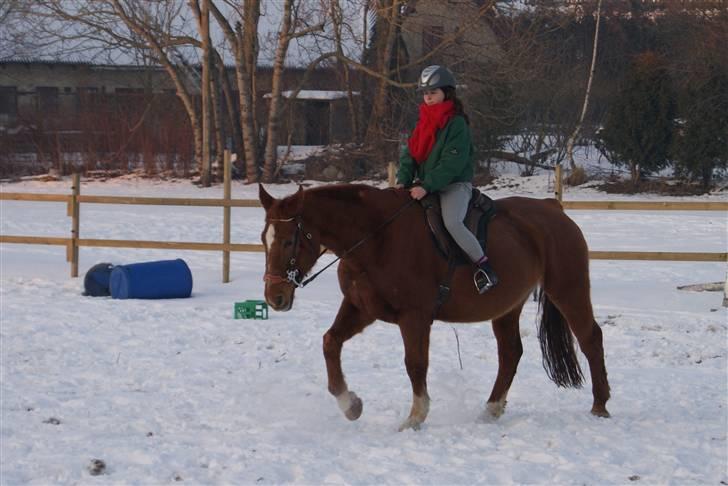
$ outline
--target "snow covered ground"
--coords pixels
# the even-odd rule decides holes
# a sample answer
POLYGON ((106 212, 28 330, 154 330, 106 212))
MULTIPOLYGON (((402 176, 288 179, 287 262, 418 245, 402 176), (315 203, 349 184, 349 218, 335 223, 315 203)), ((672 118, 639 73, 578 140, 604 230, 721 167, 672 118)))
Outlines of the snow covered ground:
MULTIPOLYGON (((526 305, 521 324, 525 352, 509 396, 507 412, 495 423, 477 423, 497 370, 497 352, 489 323, 457 326, 463 365, 460 370, 453 326, 439 323, 433 327, 429 388, 434 403, 423 430, 396 432, 409 409, 411 395, 399 332, 394 326, 377 323, 344 345, 343 364, 350 385, 364 400, 364 413, 357 422, 347 422, 327 391, 321 337, 333 320, 341 296, 332 270, 298 293, 292 312, 272 313, 269 320, 233 320, 233 302, 262 297, 263 254, 233 253, 231 283, 221 284, 221 254, 212 252, 86 248, 80 250, 80 274, 103 260, 118 264, 182 257, 192 269, 195 285, 191 299, 155 301, 116 300, 81 296, 83 278, 71 279, 63 247, 2 244, 0 248, 0 484, 30 484, 282 484, 728 484, 728 380, 727 365, 728 311, 721 307, 721 292, 678 292, 677 285, 725 280, 724 263, 686 263, 593 261, 591 266, 595 312, 604 332, 606 360, 612 387, 611 420, 590 416, 590 385, 580 390, 557 389, 544 374, 537 340, 535 304, 526 305), (93 458, 105 461, 105 474, 93 477, 87 469, 93 458)), ((723 212, 643 212, 571 211, 593 250, 727 251, 728 221, 723 212)), ((219 242, 222 230, 222 210, 217 208, 87 205, 82 206, 81 237, 219 242)), ((71 225, 64 204, 1 201, 0 232, 7 235, 68 236, 71 225)), ((82 194, 221 197, 222 188, 199 189, 188 182, 121 180, 83 183, 82 194)), ((258 243, 263 217, 261 208, 233 208, 233 243, 258 243)), ((514 178, 489 194, 549 196, 547 177, 514 178)), ((69 193, 69 181, 53 183, 25 182, 0 186, 3 192, 69 193)), ((570 188, 566 199, 635 199, 570 188)), ((256 198, 256 186, 234 185, 233 198, 256 198)), ((295 185, 272 186, 269 191, 278 196, 293 192, 295 185)), ((692 200, 725 200, 725 192, 692 200)))

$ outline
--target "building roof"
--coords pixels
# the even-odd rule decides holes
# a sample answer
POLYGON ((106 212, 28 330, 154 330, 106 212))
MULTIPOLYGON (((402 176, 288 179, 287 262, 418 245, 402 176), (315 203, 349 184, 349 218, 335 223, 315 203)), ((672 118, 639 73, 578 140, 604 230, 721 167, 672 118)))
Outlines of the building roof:
MULTIPOLYGON (((322 90, 300 90, 296 98, 296 99, 311 100, 332 100, 344 98, 348 97, 348 91, 322 90)), ((289 98, 293 95, 293 91, 282 91, 282 97, 289 98)), ((263 98, 271 98, 272 94, 270 93, 266 93, 263 98)), ((353 96, 358 96, 360 92, 352 92, 353 96)))

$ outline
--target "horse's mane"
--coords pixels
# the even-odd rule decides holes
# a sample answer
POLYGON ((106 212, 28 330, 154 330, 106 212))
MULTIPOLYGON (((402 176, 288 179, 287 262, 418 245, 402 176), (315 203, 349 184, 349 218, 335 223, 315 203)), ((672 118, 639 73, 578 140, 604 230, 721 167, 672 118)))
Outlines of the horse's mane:
POLYGON ((312 188, 305 192, 323 196, 330 199, 345 202, 361 202, 368 195, 374 192, 379 192, 380 189, 363 184, 336 184, 312 188))
MULTIPOLYGON (((382 189, 364 184, 345 184, 327 185, 304 190, 303 201, 304 207, 315 207, 321 204, 330 208, 337 208, 337 213, 345 214, 347 218, 351 218, 356 210, 357 217, 373 217, 378 218, 389 214, 409 198, 407 192, 403 190, 382 189)), ((284 198, 281 202, 280 209, 283 215, 290 218, 296 210, 292 208, 297 204, 298 192, 284 198)))

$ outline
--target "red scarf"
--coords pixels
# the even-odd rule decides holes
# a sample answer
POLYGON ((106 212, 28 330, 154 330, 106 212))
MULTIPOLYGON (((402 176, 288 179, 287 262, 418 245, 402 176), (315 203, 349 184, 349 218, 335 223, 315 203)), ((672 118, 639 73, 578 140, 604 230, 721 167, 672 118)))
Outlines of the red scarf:
POLYGON ((416 126, 408 142, 408 147, 411 155, 418 164, 422 164, 428 158, 436 140, 437 131, 446 126, 449 121, 455 114, 455 108, 453 100, 447 100, 433 105, 429 105, 422 103, 419 108, 419 118, 416 126))

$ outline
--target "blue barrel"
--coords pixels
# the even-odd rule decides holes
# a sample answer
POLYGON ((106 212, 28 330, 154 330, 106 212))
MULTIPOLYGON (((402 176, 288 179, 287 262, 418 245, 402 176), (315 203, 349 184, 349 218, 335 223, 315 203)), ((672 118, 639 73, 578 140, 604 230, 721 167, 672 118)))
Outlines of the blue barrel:
POLYGON ((112 270, 110 278, 110 290, 112 298, 119 299, 151 299, 186 298, 191 295, 192 287, 192 274, 185 261, 181 259, 148 262, 117 266, 112 270))

